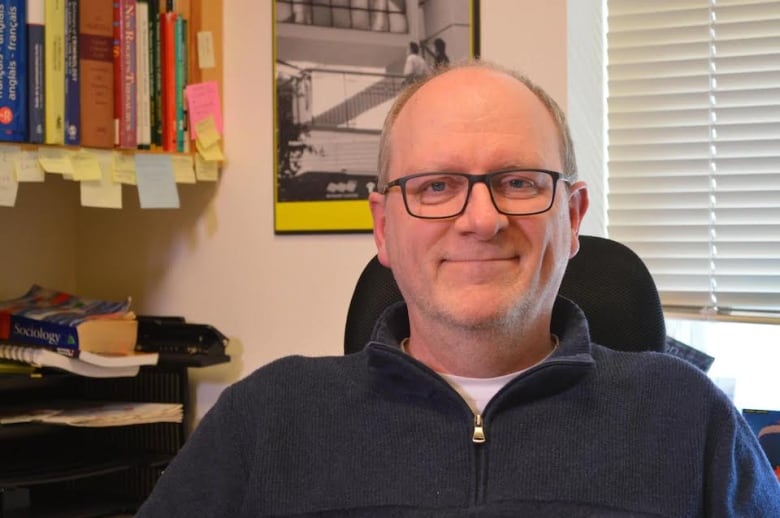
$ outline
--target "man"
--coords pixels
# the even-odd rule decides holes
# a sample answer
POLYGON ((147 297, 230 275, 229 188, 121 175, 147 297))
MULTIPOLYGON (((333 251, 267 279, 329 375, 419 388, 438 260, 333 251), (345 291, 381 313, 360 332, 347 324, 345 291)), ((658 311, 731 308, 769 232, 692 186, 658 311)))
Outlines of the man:
POLYGON ((478 62, 453 67, 407 89, 389 112, 380 146, 380 191, 369 196, 379 260, 392 269, 406 303, 390 307, 378 322, 375 337, 362 352, 338 358, 281 358, 227 389, 163 476, 138 516, 213 516, 618 517, 780 517, 780 489, 752 433, 730 402, 704 375, 681 360, 660 353, 619 353, 591 343, 583 314, 573 303, 555 296, 568 259, 578 251, 578 230, 588 205, 586 185, 577 179, 573 150, 563 114, 543 91, 506 71, 478 62))

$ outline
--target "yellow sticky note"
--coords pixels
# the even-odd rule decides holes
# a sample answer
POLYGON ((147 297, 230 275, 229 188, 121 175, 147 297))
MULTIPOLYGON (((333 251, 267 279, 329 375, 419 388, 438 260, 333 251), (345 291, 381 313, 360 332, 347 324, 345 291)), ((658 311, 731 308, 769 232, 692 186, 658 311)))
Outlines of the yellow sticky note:
POLYGON ((136 185, 136 172, 135 159, 133 153, 114 152, 112 177, 115 182, 121 184, 136 185))
POLYGON ((102 174, 98 180, 80 182, 81 205, 87 207, 109 208, 122 209, 122 185, 113 181, 113 153, 109 151, 96 151, 92 156, 98 166, 99 172, 102 174))
POLYGON ((22 149, 17 157, 15 166, 16 178, 18 182, 44 182, 45 178, 45 174, 38 161, 39 155, 37 150, 22 149))
POLYGON ((0 153, 0 206, 12 207, 15 205, 18 191, 18 183, 15 178, 14 171, 14 162, 13 153, 0 153))
POLYGON ((71 156, 70 160, 73 170, 73 174, 74 180, 81 181, 101 181, 102 175, 100 165, 95 155, 86 150, 82 149, 77 153, 71 156))
POLYGON ((68 155, 63 152, 52 151, 47 148, 42 148, 39 152, 38 163, 46 173, 59 174, 70 176, 74 176, 74 172, 71 161, 68 155))
POLYGON ((218 180, 219 174, 219 166, 217 161, 206 161, 199 154, 195 154, 195 173, 198 181, 209 181, 214 182, 218 180))
POLYGON ((198 142, 205 148, 211 147, 214 144, 220 140, 220 135, 212 115, 209 115, 196 123, 196 133, 198 142))
POLYGON ((209 161, 220 161, 224 160, 224 156, 220 148, 219 141, 210 146, 206 147, 202 146, 200 140, 196 140, 196 145, 198 152, 204 160, 209 161))
POLYGON ((196 179, 193 167, 192 155, 174 155, 172 158, 172 164, 174 172, 174 176, 176 183, 196 183, 196 179))

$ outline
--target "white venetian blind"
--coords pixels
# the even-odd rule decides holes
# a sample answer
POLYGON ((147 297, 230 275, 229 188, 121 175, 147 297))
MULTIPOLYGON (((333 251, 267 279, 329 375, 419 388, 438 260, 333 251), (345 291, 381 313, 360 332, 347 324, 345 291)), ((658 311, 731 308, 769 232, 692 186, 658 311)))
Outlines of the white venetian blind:
POLYGON ((666 308, 685 307, 711 313, 768 312, 777 316, 780 312, 780 0, 608 0, 608 236, 629 245, 643 258, 654 276, 666 308))

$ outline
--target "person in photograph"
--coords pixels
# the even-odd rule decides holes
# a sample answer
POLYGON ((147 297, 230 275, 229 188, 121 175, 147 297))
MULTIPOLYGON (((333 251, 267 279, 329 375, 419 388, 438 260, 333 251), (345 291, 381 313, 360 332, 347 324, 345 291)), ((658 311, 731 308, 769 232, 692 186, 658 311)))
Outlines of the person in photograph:
POLYGON ((428 64, 420 54, 420 47, 418 43, 412 41, 409 43, 408 50, 404 66, 403 73, 405 77, 404 82, 406 84, 410 84, 421 79, 430 74, 431 70, 428 64))
POLYGON ((449 65, 450 64, 450 60, 446 52, 446 43, 442 38, 436 37, 433 42, 434 46, 434 67, 436 68, 449 65))

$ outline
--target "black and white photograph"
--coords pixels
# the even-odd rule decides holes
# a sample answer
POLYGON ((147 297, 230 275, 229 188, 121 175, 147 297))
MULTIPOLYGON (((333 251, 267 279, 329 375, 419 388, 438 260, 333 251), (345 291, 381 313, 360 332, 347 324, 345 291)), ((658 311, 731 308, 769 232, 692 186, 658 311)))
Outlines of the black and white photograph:
POLYGON ((370 192, 376 188, 377 158, 382 124, 392 102, 403 87, 441 67, 479 54, 474 20, 478 17, 478 0, 276 0, 275 5, 275 87, 276 99, 275 232, 367 231, 372 228, 366 201, 370 192))

